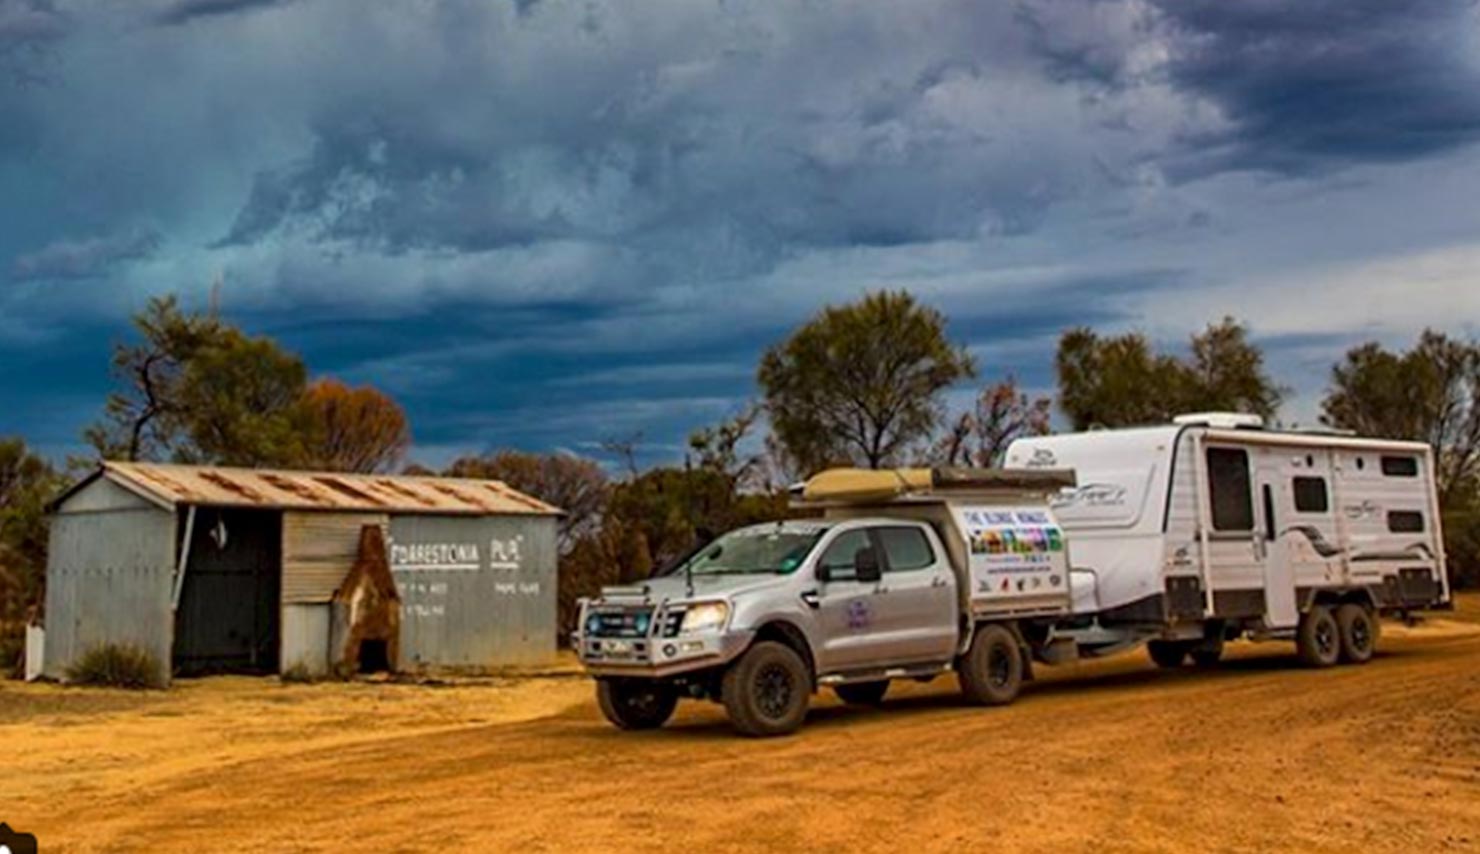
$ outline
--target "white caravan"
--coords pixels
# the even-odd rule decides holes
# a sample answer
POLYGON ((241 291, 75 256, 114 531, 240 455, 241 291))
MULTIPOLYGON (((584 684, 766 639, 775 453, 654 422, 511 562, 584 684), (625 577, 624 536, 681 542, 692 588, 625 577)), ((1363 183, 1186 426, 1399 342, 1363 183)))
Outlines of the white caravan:
POLYGON ((1019 439, 1006 452, 1006 469, 1073 468, 1078 484, 1052 500, 1052 509, 1070 542, 1072 611, 1085 619, 1081 642, 1099 633, 1108 649, 1154 632, 1151 654, 1160 663, 1175 664, 1232 637, 1297 637, 1303 658, 1330 651, 1329 631, 1343 632, 1358 610, 1393 613, 1445 605, 1449 598, 1431 449, 1425 444, 1335 434, 1267 431, 1257 416, 1213 413, 1179 417, 1172 425, 1019 439))

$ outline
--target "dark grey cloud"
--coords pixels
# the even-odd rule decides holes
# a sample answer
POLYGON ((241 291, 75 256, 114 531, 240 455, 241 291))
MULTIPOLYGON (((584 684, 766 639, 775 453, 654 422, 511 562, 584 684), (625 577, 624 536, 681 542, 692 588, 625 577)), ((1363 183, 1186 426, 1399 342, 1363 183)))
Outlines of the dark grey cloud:
POLYGON ((12 278, 17 281, 27 281, 57 279, 82 279, 98 277, 110 272, 119 263, 150 257, 158 250, 161 240, 159 233, 148 229, 132 229, 112 234, 87 238, 58 240, 34 252, 17 257, 12 266, 12 278))
MULTIPOLYGON (((0 0, 0 77, 9 77, 12 83, 31 84, 44 79, 42 64, 48 60, 55 45, 70 33, 74 25, 71 18, 56 8, 52 0, 0 0)), ((4 144, 5 130, 0 126, 0 145, 4 144)), ((0 88, 7 82, 0 78, 0 88)), ((5 106, 0 100, 0 109, 5 106)))
POLYGON ((1303 0, 1297 3, 1280 0, 1154 0, 1168 29, 1171 56, 1165 70, 1175 87, 1206 98, 1219 108, 1228 126, 1189 134, 1168 168, 1182 177, 1229 169, 1255 169, 1287 174, 1312 174, 1355 163, 1401 161, 1432 155, 1480 140, 1480 64, 1475 36, 1480 20, 1472 0, 1303 0))
MULTIPOLYGON (((1051 206, 1100 180, 1098 171, 1070 161, 1089 145, 1020 102, 1037 93, 1002 90, 996 82, 1020 76, 1031 59, 1009 9, 947 1, 922 14, 898 12, 843 18, 810 9, 788 15, 727 5, 669 4, 649 10, 598 4, 440 5, 427 47, 439 61, 383 70, 368 65, 349 75, 335 101, 315 108, 308 148, 259 172, 218 247, 250 246, 290 237, 395 252, 417 249, 472 251, 561 240, 613 243, 693 269, 697 253, 712 276, 757 273, 805 247, 890 246, 1030 233, 1051 206), (1059 137, 1048 147, 1034 145, 1040 131, 1059 137), (518 46, 491 56, 487 44, 518 46)), ((1070 102, 1051 104, 1051 113, 1073 110, 1070 102)))
POLYGON ((197 19, 204 18, 225 16, 288 4, 297 0, 176 0, 155 15, 156 22, 165 25, 181 25, 197 19))
POLYGON ((70 29, 70 20, 57 9, 51 0, 0 0, 0 51, 19 47, 43 44, 61 39, 70 29))
MULTIPOLYGON (((404 398, 422 440, 440 447, 581 446, 630 428, 677 448, 688 430, 752 394, 755 357, 818 309, 878 288, 907 288, 949 316, 953 335, 983 355, 984 376, 1008 369, 1040 387, 1051 384, 1052 341, 1065 325, 1136 328, 1169 342, 1230 311, 1273 337, 1321 330, 1320 340, 1268 338, 1271 354, 1311 364, 1338 354, 1352 328, 1409 331, 1456 316, 1475 253, 1424 254, 1480 235, 1480 151, 1465 150, 1473 119, 1474 15, 1458 4, 1297 3, 1130 0, 862 0, 759 3, 724 0, 314 0, 0 0, 0 147, 0 282, 82 280, 73 287, 0 286, 0 378, 0 411, 49 412, 63 390, 95 407, 107 388, 107 347, 148 295, 172 290, 198 305, 219 274, 228 316, 302 351, 314 369, 381 385, 404 398), (1379 282, 1460 282, 1382 304, 1379 282), (56 85, 5 86, 11 65, 56 85)), ((67 418, 20 415, 15 428, 61 444, 76 438, 67 418)))

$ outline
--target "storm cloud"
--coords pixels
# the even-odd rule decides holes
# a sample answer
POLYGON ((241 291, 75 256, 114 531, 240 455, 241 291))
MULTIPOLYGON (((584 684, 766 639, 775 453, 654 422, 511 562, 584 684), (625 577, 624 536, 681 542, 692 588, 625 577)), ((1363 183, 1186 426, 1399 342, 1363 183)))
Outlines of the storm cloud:
POLYGON ((1323 379, 1312 366, 1366 336, 1400 342, 1428 321, 1464 332, 1467 307, 1430 286, 1461 287, 1479 226, 1477 15, 1471 2, 1086 0, 757 3, 687 0, 430 0, 416 4, 269 0, 0 0, 0 159, 0 366, 0 407, 50 413, 15 427, 64 452, 106 388, 107 345, 148 295, 172 291, 198 306, 218 280, 227 317, 302 350, 315 370, 391 387, 408 405, 426 458, 494 445, 590 447, 619 432, 643 432, 655 457, 675 453, 687 431, 750 398, 758 353, 818 308, 879 287, 906 287, 941 309, 990 374, 1011 371, 1040 389, 1049 386, 1053 339, 1067 325, 1139 328, 1168 343, 1229 312, 1247 318, 1297 376, 1296 416, 1310 411, 1323 379), (1376 272, 1412 298, 1385 312, 1339 297, 1346 289, 1372 296, 1376 272))

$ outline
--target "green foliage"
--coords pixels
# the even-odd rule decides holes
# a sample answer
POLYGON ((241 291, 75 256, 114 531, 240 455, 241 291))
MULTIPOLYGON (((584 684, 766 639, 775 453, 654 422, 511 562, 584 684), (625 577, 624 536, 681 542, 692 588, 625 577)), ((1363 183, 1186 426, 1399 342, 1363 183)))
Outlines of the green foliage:
POLYGON ((899 460, 911 447, 928 438, 941 416, 940 393, 955 382, 974 375, 974 363, 964 348, 951 343, 945 333, 946 320, 939 312, 919 304, 909 293, 902 291, 871 293, 855 304, 827 308, 763 356, 758 375, 773 429, 786 454, 803 473, 837 464, 853 464, 877 468, 899 460))
POLYGON ((268 338, 249 336, 214 316, 183 312, 173 296, 153 299, 133 320, 140 341, 115 347, 113 373, 121 388, 109 396, 102 420, 83 434, 102 459, 159 459, 224 465, 297 467, 309 457, 315 423, 305 402, 307 371, 301 360, 268 338))
POLYGON ((1060 407, 1076 429, 1124 427, 1166 422, 1175 415, 1186 412, 1215 410, 1247 412, 1270 418, 1276 413, 1286 392, 1265 373, 1261 351, 1248 341, 1247 328, 1230 317, 1190 338, 1190 359, 1156 353, 1147 339, 1137 332, 1103 338, 1089 328, 1074 328, 1061 337, 1056 358, 1060 407))
POLYGON ((189 362, 179 392, 180 419, 187 440, 177 444, 175 456, 178 461, 236 466, 300 466, 306 461, 312 420, 303 403, 308 373, 301 359, 286 352, 270 339, 249 337, 234 328, 223 328, 214 341, 199 350, 189 362))
POLYGON ((1473 588, 1480 587, 1480 490, 1472 483, 1465 488, 1455 491, 1443 511, 1445 546, 1452 585, 1456 587, 1473 588))
POLYGON ((103 459, 149 460, 168 455, 180 438, 182 411, 180 399, 186 370, 194 355, 221 334, 221 324, 213 317, 182 312, 174 296, 152 298, 144 309, 132 318, 139 342, 116 345, 111 365, 115 381, 123 387, 108 396, 102 421, 84 431, 84 437, 103 459))
POLYGON ((110 643, 97 646, 88 650, 66 669, 67 681, 78 684, 139 690, 163 687, 160 664, 147 651, 131 645, 110 643))
POLYGON ((0 440, 0 673, 17 664, 24 637, 24 627, 31 615, 38 614, 44 602, 48 533, 44 506, 62 489, 62 480, 47 462, 29 451, 23 441, 17 438, 0 440))
POLYGON ((1391 352, 1374 341, 1352 349, 1333 369, 1331 390, 1324 401, 1322 421, 1330 426, 1353 430, 1362 435, 1423 441, 1435 449, 1442 500, 1447 504, 1463 486, 1472 485, 1480 475, 1480 344, 1453 340, 1441 333, 1426 329, 1413 349, 1406 352, 1391 352))

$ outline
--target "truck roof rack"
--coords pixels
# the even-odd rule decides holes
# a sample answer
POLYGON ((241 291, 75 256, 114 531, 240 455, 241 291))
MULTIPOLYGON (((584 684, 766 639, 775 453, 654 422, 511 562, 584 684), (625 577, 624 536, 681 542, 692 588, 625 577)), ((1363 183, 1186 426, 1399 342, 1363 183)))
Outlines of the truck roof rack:
POLYGON ((1062 488, 1076 486, 1076 474, 1070 469, 1005 469, 942 467, 938 468, 911 468, 876 470, 844 468, 826 470, 791 488, 794 503, 803 504, 833 503, 871 503, 909 498, 942 497, 955 493, 984 492, 1055 492, 1062 488))

